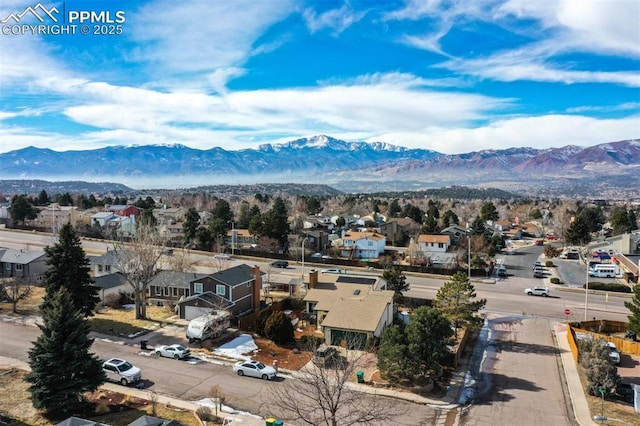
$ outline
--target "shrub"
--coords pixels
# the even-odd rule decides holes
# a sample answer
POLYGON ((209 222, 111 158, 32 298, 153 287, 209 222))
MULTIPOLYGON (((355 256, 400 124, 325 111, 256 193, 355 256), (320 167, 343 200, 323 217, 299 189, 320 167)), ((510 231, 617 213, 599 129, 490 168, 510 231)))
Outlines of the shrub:
POLYGON ((261 311, 257 314, 254 325, 254 330, 256 334, 263 336, 265 335, 265 325, 270 316, 274 313, 272 310, 268 308, 261 311))
POLYGON ((288 344, 294 342, 294 329, 290 319, 281 311, 278 311, 269 316, 265 324, 264 330, 266 337, 274 341, 278 345, 288 344))
POLYGON ((106 414, 110 412, 110 408, 108 404, 105 402, 101 402, 96 405, 95 412, 97 415, 101 415, 106 414))
POLYGON ((550 280, 551 283, 554 284, 560 284, 560 279, 557 277, 551 277, 550 280))
POLYGON ((316 336, 310 335, 305 335, 300 338, 297 346, 304 350, 311 351, 320 345, 324 342, 324 338, 316 336))
POLYGON ((554 265, 553 261, 552 260, 548 260, 545 262, 545 266, 548 267, 553 267, 554 265))
MULTIPOLYGON (((589 282, 589 289, 596 290, 600 290, 614 292, 631 293, 632 291, 630 287, 624 284, 613 283, 593 282, 589 282)), ((581 287, 586 288, 586 283, 581 287)))
POLYGON ((196 415, 203 421, 213 421, 215 416, 213 416, 213 415, 210 408, 206 406, 200 406, 196 411, 196 415))

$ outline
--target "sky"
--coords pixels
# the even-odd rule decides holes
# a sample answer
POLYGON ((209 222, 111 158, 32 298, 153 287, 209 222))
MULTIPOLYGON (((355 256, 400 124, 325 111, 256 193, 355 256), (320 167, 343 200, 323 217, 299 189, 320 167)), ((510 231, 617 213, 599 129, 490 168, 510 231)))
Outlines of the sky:
POLYGON ((571 145, 587 146, 640 137, 640 0, 475 0, 335 1, 257 0, 45 1, 3 0, 0 4, 0 153, 32 146, 60 151, 96 149, 116 145, 181 144, 192 148, 238 150, 322 134, 349 141, 385 142, 406 147, 430 149, 447 154, 514 147, 544 148, 571 145))

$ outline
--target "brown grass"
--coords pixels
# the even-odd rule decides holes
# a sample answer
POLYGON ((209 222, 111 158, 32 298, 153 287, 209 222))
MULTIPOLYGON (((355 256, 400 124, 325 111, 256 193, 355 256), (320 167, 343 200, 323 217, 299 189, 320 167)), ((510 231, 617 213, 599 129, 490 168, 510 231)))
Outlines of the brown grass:
MULTIPOLYGON (((29 385, 24 379, 26 372, 21 370, 0 370, 0 412, 11 425, 49 426, 59 423, 59 421, 51 421, 42 416, 39 411, 33 408, 28 390, 29 385), (1 374, 9 371, 9 374, 1 374)), ((90 401, 99 402, 100 410, 106 410, 108 414, 87 416, 83 417, 105 424, 122 425, 129 424, 143 415, 153 415, 151 402, 143 400, 137 400, 126 395, 105 391, 100 391, 86 395, 90 401)), ((174 409, 158 403, 155 416, 166 419, 175 420, 186 426, 200 426, 193 412, 174 409)))
POLYGON ((148 306, 147 311, 148 320, 143 320, 135 319, 135 309, 121 309, 105 308, 96 313, 94 316, 89 318, 89 323, 93 331, 101 333, 119 336, 126 336, 137 333, 153 330, 161 326, 165 320, 174 314, 168 307, 148 306))
POLYGON ((42 302, 45 292, 44 287, 32 287, 29 296, 24 300, 19 301, 17 305, 17 314, 12 313, 13 308, 12 303, 0 302, 0 308, 3 313, 9 315, 30 315, 39 313, 39 308, 42 302))
MULTIPOLYGON (((622 424, 627 425, 640 425, 640 418, 634 409, 632 404, 605 399, 604 408, 605 417, 611 420, 604 423, 606 425, 614 425, 618 426, 622 424)), ((586 386, 587 380, 583 366, 578 366, 578 371, 590 411, 591 418, 596 415, 600 415, 602 410, 602 398, 590 395, 588 395, 586 386)))

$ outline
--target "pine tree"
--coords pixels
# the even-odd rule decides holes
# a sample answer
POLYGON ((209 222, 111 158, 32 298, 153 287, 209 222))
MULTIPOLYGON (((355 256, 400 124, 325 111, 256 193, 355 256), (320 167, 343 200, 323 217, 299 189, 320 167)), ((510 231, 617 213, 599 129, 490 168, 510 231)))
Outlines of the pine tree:
POLYGON ((407 377, 409 371, 410 361, 410 355, 408 351, 408 346, 403 329, 398 325, 393 325, 384 331, 378 351, 378 357, 377 366, 383 376, 388 379, 397 380, 407 377))
POLYGON ((271 314, 265 322, 264 332, 268 338, 274 341, 278 345, 290 343, 294 341, 294 329, 290 319, 281 311, 278 311, 271 314))
POLYGON ((636 333, 637 336, 640 336, 640 285, 635 285, 633 289, 634 295, 631 301, 625 301, 624 303, 625 307, 631 311, 631 315, 628 316, 628 330, 636 333))
POLYGON ((451 327, 451 322, 436 308, 422 306, 418 308, 412 313, 410 322, 405 328, 405 334, 408 345, 409 363, 413 368, 407 368, 407 371, 416 375, 428 376, 441 372, 441 364, 445 358, 450 353, 446 346, 449 344, 454 333, 451 327))
POLYGON ((387 269, 383 272, 383 279, 386 280, 388 290, 394 291, 394 300, 398 301, 402 299, 403 293, 409 290, 410 285, 406 280, 406 276, 402 274, 402 270, 398 267, 394 267, 387 269))
POLYGON ((80 239, 75 232, 71 225, 67 223, 60 229, 59 240, 54 246, 44 248, 48 256, 47 263, 49 267, 45 274, 45 283, 46 293, 44 298, 43 307, 47 306, 54 295, 61 288, 66 288, 72 296, 74 305, 85 316, 91 316, 99 300, 98 289, 90 275, 89 261, 82 248, 80 239))
POLYGON ((486 299, 473 300, 476 298, 475 289, 465 274, 461 272, 456 272, 450 281, 446 281, 438 291, 433 305, 440 310, 454 325, 456 329, 462 325, 469 326, 477 326, 480 320, 474 315, 486 305, 486 299))
POLYGON ((48 305, 42 309, 43 325, 38 325, 42 332, 29 352, 29 363, 32 370, 25 379, 31 384, 29 388, 35 408, 44 409, 52 415, 71 413, 81 407, 84 393, 94 391, 106 380, 99 359, 88 351, 94 341, 88 337, 89 327, 81 311, 75 308, 71 295, 67 289, 62 288, 52 295, 48 305))

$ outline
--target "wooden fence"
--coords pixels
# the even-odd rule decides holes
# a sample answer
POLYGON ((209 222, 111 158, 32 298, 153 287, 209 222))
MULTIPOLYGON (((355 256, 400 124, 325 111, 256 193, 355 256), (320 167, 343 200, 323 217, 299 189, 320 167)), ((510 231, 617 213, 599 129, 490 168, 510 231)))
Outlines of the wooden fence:
POLYGON ((570 326, 570 329, 577 333, 582 333, 590 335, 594 338, 600 338, 608 342, 613 342, 621 353, 640 355, 640 342, 635 342, 629 339, 613 335, 615 333, 624 333, 628 330, 627 323, 623 322, 606 320, 596 320, 594 321, 586 321, 574 324, 577 326, 570 326))

